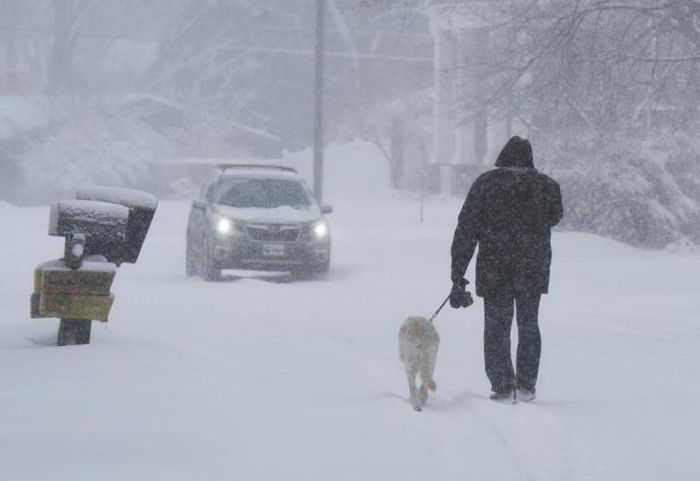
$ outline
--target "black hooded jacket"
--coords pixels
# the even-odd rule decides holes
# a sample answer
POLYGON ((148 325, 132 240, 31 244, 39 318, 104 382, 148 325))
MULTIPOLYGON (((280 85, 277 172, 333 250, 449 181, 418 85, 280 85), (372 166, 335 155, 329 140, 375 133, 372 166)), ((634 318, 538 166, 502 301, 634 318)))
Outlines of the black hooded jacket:
POLYGON ((561 220, 563 211, 560 187, 555 181, 534 169, 531 145, 528 140, 513 136, 508 142, 499 155, 496 163, 497 169, 487 172, 476 179, 471 188, 459 216, 452 246, 452 282, 462 279, 478 244, 479 248, 476 270, 476 294, 483 297, 505 294, 513 296, 548 293, 551 258, 551 228, 561 220))

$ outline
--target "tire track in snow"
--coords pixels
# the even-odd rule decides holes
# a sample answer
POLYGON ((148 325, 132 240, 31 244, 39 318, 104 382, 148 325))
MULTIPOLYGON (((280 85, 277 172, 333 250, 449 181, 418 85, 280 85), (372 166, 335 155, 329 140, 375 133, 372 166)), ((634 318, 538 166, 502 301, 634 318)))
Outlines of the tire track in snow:
MULTIPOLYGON (((435 461, 435 469, 441 474, 435 479, 448 480, 478 479, 482 480, 565 481, 605 480, 604 471, 597 468, 603 464, 594 444, 569 427, 564 416, 542 401, 505 405, 493 402, 483 395, 454 389, 454 384, 446 389, 439 386, 437 394, 432 394, 424 411, 414 415, 426 417, 421 434, 431 437, 431 454, 435 461)), ((383 395, 372 399, 401 400, 395 405, 397 410, 404 410, 411 416, 403 370, 399 362, 385 352, 381 355, 367 347, 355 343, 343 346, 360 362, 360 368, 378 385, 397 388, 385 390, 383 395)), ((439 376, 444 379, 456 379, 462 377, 460 372, 443 371, 439 376)))
POLYGON ((561 415, 554 414, 548 406, 536 403, 519 403, 515 405, 502 405, 489 400, 484 396, 468 393, 461 396, 474 401, 466 403, 464 408, 472 413, 472 418, 498 443, 503 447, 503 453, 512 460, 516 476, 511 479, 539 481, 589 481, 606 479, 604 470, 600 469, 602 456, 598 453, 593 443, 583 438, 573 429, 569 427, 561 415))
MULTIPOLYGON (((447 451, 451 452, 451 457, 464 460, 466 452, 474 455, 473 460, 478 460, 473 467, 478 470, 478 479, 537 481, 543 481, 549 479, 535 475, 523 455, 511 441, 504 431, 491 419, 494 415, 485 413, 486 409, 481 408, 477 405, 491 401, 480 396, 466 392, 448 399, 438 396, 428 408, 438 414, 450 414, 449 422, 454 423, 451 418, 458 412, 467 414, 462 423, 458 423, 461 434, 455 437, 454 441, 447 451), (472 453, 467 447, 475 442, 479 444, 480 449, 472 453)), ((469 467, 456 468, 452 476, 446 479, 465 479, 463 475, 470 474, 473 478, 475 473, 469 471, 469 467)), ((497 405, 493 408, 500 408, 507 416, 507 410, 513 406, 501 406, 497 405)), ((558 477, 556 481, 567 481, 568 477, 558 477)), ((436 438, 442 437, 443 432, 434 432, 436 438)))
MULTIPOLYGON (((439 388, 437 393, 431 396, 424 411, 416 415, 425 417, 426 432, 435 447, 433 455, 440 461, 436 463, 441 475, 436 479, 447 480, 461 480, 475 477, 482 480, 565 481, 601 480, 601 473, 593 468, 591 452, 594 448, 578 438, 573 430, 569 429, 561 416, 551 413, 547 407, 535 403, 528 404, 504 405, 491 401, 484 396, 469 392, 444 391, 439 388)), ((387 359, 375 358, 363 368, 372 376, 389 380, 390 372, 395 371, 401 382, 403 371, 399 368, 391 368, 387 359), (387 369, 377 369, 377 363, 387 365, 387 369)), ((411 410, 405 392, 391 397, 404 400, 396 409, 411 410)), ((397 385, 395 379, 387 385, 397 385)))
MULTIPOLYGON (((475 417, 490 429, 512 456, 523 479, 538 481, 548 480, 557 481, 573 480, 574 451, 560 422, 549 416, 543 416, 530 406, 516 405, 496 405, 492 406, 475 407, 475 417)), ((493 402, 485 398, 484 403, 493 402)))
MULTIPOLYGON (((487 399, 471 393, 447 394, 438 387, 437 393, 431 395, 425 409, 420 413, 413 413, 408 400, 403 370, 395 359, 384 356, 378 356, 365 349, 361 349, 361 368, 369 376, 385 386, 401 386, 402 390, 396 393, 391 392, 375 397, 373 401, 392 399, 401 401, 395 405, 397 410, 404 410, 407 416, 419 416, 423 418, 419 435, 426 436, 426 446, 430 446, 430 454, 434 459, 435 478, 444 481, 461 481, 465 479, 477 479, 484 481, 520 480, 525 481, 566 481, 572 478, 558 471, 554 476, 544 478, 526 462, 521 451, 495 422, 487 420, 493 417, 484 409, 476 407, 481 403, 492 403, 487 399)), ((508 409, 519 407, 495 405, 494 408, 501 408, 507 414, 508 409)))

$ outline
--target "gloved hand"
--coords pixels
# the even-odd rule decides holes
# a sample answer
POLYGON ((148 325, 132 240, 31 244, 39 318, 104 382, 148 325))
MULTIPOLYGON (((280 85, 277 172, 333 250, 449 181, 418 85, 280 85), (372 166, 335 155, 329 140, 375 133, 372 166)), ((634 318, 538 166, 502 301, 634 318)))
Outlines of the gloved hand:
POLYGON ((450 295, 450 307, 455 308, 468 307, 473 304, 473 300, 470 292, 466 291, 466 287, 469 283, 466 279, 462 279, 455 283, 454 282, 450 295))

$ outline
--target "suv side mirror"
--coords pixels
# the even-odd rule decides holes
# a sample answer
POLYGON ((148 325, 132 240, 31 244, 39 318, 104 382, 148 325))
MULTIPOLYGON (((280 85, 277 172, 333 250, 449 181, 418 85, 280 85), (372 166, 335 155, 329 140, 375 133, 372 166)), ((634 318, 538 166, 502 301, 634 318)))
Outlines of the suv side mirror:
POLYGON ((196 209, 205 210, 206 208, 206 202, 202 200, 194 200, 192 203, 192 207, 196 209))
POLYGON ((321 210, 322 214, 329 214, 333 212, 333 208, 332 206, 327 204, 323 204, 321 207, 321 210))

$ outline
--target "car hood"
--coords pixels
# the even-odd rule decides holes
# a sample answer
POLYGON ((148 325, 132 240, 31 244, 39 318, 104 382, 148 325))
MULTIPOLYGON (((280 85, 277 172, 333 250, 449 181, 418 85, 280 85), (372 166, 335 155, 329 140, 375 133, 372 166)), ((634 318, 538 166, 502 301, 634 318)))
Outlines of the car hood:
POLYGON ((323 217, 319 206, 312 206, 305 208, 295 208, 288 206, 284 206, 276 208, 239 208, 221 205, 215 205, 215 211, 219 214, 237 220, 249 222, 301 223, 317 221, 323 217))

